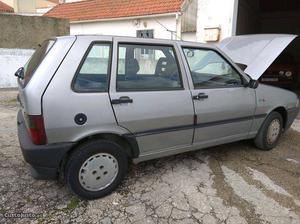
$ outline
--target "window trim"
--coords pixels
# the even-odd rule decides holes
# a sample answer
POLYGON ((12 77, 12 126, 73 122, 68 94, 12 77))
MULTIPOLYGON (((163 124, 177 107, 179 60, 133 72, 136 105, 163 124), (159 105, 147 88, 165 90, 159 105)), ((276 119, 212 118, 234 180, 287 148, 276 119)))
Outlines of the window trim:
POLYGON ((116 92, 153 92, 168 91, 172 91, 185 90, 182 75, 181 68, 175 46, 172 44, 167 44, 157 43, 157 44, 138 42, 123 42, 121 41, 117 43, 117 48, 116 75, 116 80, 115 84, 116 92), (175 60, 177 64, 177 68, 179 73, 179 77, 181 85, 180 87, 174 87, 167 89, 162 88, 148 89, 134 89, 120 90, 118 86, 118 80, 119 58, 119 49, 121 44, 126 45, 148 46, 157 47, 168 47, 172 48, 174 55, 175 60))
POLYGON ((80 62, 76 70, 75 75, 74 74, 71 84, 71 90, 77 93, 109 93, 111 75, 112 67, 112 57, 113 45, 112 41, 92 41, 85 52, 83 57, 80 62), (76 80, 85 61, 93 46, 97 44, 107 44, 109 47, 110 48, 109 53, 108 68, 107 75, 107 87, 105 91, 100 91, 92 90, 84 91, 76 90, 75 88, 75 84, 76 80))
POLYGON ((219 52, 217 50, 209 48, 204 48, 192 46, 181 46, 181 49, 184 56, 184 60, 185 60, 189 69, 189 74, 192 80, 192 82, 194 89, 216 89, 233 88, 238 88, 245 87, 245 80, 243 76, 232 64, 232 63, 219 52), (231 66, 234 71, 238 74, 241 80, 241 84, 240 85, 230 86, 217 86, 203 87, 199 87, 195 86, 194 80, 190 66, 189 61, 188 63, 187 57, 184 51, 184 49, 191 49, 208 51, 212 51, 219 55, 225 62, 231 66))

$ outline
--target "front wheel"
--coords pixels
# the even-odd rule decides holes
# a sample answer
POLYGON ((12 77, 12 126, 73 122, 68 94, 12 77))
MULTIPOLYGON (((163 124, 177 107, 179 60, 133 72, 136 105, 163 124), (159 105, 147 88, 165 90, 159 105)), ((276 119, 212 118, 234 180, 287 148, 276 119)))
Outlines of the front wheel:
POLYGON ((66 166, 66 183, 73 192, 79 196, 86 199, 94 199, 102 197, 112 192, 120 184, 127 172, 128 164, 127 156, 123 149, 116 143, 105 140, 95 140, 79 146, 70 157, 66 166))
POLYGON ((266 150, 265 151, 273 149, 277 144, 280 137, 282 133, 283 127, 283 119, 280 113, 273 111, 268 116, 262 125, 254 141, 256 146, 257 147, 262 150, 266 150))

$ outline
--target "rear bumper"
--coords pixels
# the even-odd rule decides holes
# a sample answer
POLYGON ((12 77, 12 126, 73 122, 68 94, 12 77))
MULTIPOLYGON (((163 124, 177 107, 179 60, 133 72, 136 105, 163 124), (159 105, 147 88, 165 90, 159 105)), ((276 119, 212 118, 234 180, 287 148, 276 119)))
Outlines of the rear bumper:
POLYGON ((22 113, 19 111, 17 119, 18 125, 18 136, 21 149, 24 158, 26 162, 30 164, 32 169, 31 170, 32 176, 37 179, 53 179, 57 178, 60 164, 64 156, 72 147, 75 143, 62 143, 42 145, 37 145, 33 144, 28 133, 24 120, 22 113))
POLYGON ((299 112, 300 107, 299 109, 299 107, 295 107, 295 108, 288 109, 287 112, 287 120, 285 129, 287 130, 292 124, 293 122, 296 118, 299 112))

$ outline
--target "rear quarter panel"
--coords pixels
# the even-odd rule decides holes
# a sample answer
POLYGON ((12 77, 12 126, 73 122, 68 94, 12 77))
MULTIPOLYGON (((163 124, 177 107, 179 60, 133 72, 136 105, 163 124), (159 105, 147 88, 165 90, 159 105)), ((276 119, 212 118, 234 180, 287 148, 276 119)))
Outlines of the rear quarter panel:
POLYGON ((62 37, 58 38, 52 48, 48 53, 45 58, 36 70, 33 76, 24 89, 19 82, 19 95, 21 103, 22 103, 23 111, 31 115, 40 115, 42 112, 42 108, 41 104, 42 100, 42 96, 48 84, 55 73, 60 64, 63 60, 69 49, 70 49, 76 38, 73 35, 68 37, 62 37))
POLYGON ((74 142, 91 135, 101 133, 110 133, 121 134, 128 133, 128 131, 118 126, 111 106, 109 95, 108 93, 77 93, 72 90, 71 85, 73 78, 80 63, 90 44, 94 41, 111 41, 112 37, 83 36, 79 36, 50 83, 43 97, 43 111, 47 137, 49 143, 64 142, 74 142), (87 122, 83 125, 77 125, 74 120, 74 117, 81 112, 87 116, 87 122))

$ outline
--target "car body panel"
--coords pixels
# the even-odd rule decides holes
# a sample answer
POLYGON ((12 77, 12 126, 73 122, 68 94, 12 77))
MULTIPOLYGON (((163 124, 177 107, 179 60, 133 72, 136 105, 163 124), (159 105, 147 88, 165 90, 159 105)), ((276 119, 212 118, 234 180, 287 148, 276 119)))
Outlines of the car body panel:
POLYGON ((57 69, 74 42, 75 42, 76 38, 75 36, 70 36, 66 37, 62 37, 56 38, 55 43, 44 59, 35 71, 33 76, 24 89, 19 81, 19 96, 21 103, 23 106, 23 112, 33 115, 38 115, 42 113, 41 100, 42 96, 48 85, 51 79, 55 73, 57 69))
POLYGON ((263 34, 259 35, 251 35, 235 36, 227 38, 222 41, 217 46, 230 57, 236 63, 242 64, 247 66, 244 72, 249 75, 256 80, 260 78, 260 77, 289 44, 297 37, 297 35, 279 34, 263 34))
POLYGON ((117 125, 110 101, 109 94, 100 92, 80 93, 74 92, 71 87, 72 80, 83 57, 91 43, 96 41, 111 42, 112 38, 111 37, 89 36, 80 36, 74 44, 68 55, 62 63, 59 69, 45 92, 43 99, 43 112, 47 137, 49 143, 65 141, 70 142, 75 142, 89 136, 101 133, 111 133, 119 135, 128 133, 128 131, 117 125), (74 117, 81 112, 87 116, 87 122, 83 125, 77 125, 74 121, 74 117))
POLYGON ((231 136, 232 138, 241 137, 247 137, 252 123, 256 105, 255 98, 255 92, 253 89, 242 87, 237 87, 235 88, 205 89, 206 90, 193 90, 191 94, 196 95, 201 92, 209 96, 206 100, 194 101, 195 111, 198 117, 197 126, 195 130, 194 144, 200 144, 207 141, 214 141, 221 138, 231 136))
MULTIPOLYGON (((114 39, 113 67, 112 67, 110 87, 110 96, 112 100, 125 96, 132 99, 134 103, 112 105, 119 125, 127 129, 135 135, 140 148, 140 153, 142 154, 159 150, 166 149, 176 146, 191 145, 192 143, 194 129, 190 128, 185 130, 178 130, 170 132, 161 130, 171 128, 189 125, 193 125, 194 111, 185 71, 182 67, 182 63, 179 59, 178 64, 182 78, 183 89, 179 90, 159 91, 142 91, 118 92, 116 89, 116 80, 117 68, 118 54, 117 52, 119 43, 130 43, 149 44, 148 39, 139 39, 139 41, 132 41, 132 38, 119 37, 114 39)), ((179 55, 178 49, 175 47, 174 43, 167 41, 160 41, 154 40, 152 45, 167 45, 173 47, 177 55, 179 55)))
MULTIPOLYGON (((188 64, 183 53, 181 51, 181 56, 183 59, 184 65, 188 75, 192 96, 198 95, 200 93, 207 94, 208 98, 200 101, 194 100, 194 106, 197 117, 197 128, 196 126, 193 145, 206 145, 219 139, 225 138, 227 140, 247 137, 252 124, 256 105, 255 96, 255 90, 250 88, 243 87, 223 88, 207 88, 203 89, 194 87, 188 64)), ((182 42, 178 44, 180 48, 187 47, 201 49, 209 49, 214 51, 223 58, 236 70, 240 73, 242 78, 247 82, 249 81, 249 77, 243 74, 243 71, 230 58, 217 48, 210 45, 202 45, 191 43, 182 42)))
MULTIPOLYGON (((216 51, 234 67, 245 81, 249 83, 250 79, 233 61, 235 59, 230 57, 215 46, 190 42, 105 36, 74 36, 58 38, 55 44, 36 72, 41 74, 35 75, 25 88, 20 87, 19 91, 22 103, 24 107, 23 111, 33 115, 43 114, 48 144, 77 143, 84 138, 101 133, 123 136, 129 136, 136 139, 140 152, 139 157, 133 160, 136 162, 208 147, 244 139, 254 138, 267 115, 276 108, 282 107, 286 110, 298 110, 299 106, 298 98, 294 93, 281 89, 260 84, 256 90, 245 86, 220 89, 195 89, 182 48, 186 46, 209 49, 216 51), (116 92, 117 50, 118 43, 129 43, 170 45, 174 46, 178 60, 183 82, 183 89, 174 91, 116 92), (72 88, 72 81, 80 64, 90 45, 95 42, 112 42, 112 56, 109 92, 75 92, 72 88), (110 100, 129 95, 133 100, 133 104, 112 105, 110 100), (200 92, 206 92, 209 96, 208 100, 193 102, 192 96, 200 92), (75 124, 74 117, 81 112, 87 116, 87 122, 83 125, 75 124)), ((288 44, 283 35, 284 46, 288 44)), ((267 58, 264 66, 270 62, 267 58)))

